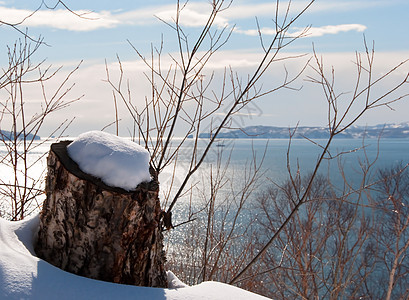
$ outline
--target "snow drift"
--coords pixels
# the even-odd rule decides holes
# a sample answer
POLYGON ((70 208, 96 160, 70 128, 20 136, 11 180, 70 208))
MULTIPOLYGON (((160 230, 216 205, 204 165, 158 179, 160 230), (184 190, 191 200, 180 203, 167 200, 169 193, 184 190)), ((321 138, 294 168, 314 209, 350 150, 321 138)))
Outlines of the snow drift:
MULTIPOLYGON (((40 259, 35 255, 34 246, 39 227, 39 214, 23 221, 11 222, 0 218, 0 299, 144 299, 154 300, 175 299, 224 299, 244 299, 248 300, 265 298, 232 286, 215 282, 206 282, 189 288, 171 273, 167 272, 169 288, 151 288, 117 284, 95 280, 75 275, 64 271, 40 259)), ((149 167, 149 153, 141 146, 118 137, 101 132, 94 131, 81 135, 69 145, 68 150, 70 157, 77 162, 83 171, 102 179, 106 184, 130 190, 134 189, 139 183, 150 180, 149 167)))
POLYGON ((33 243, 38 229, 39 216, 37 215, 23 221, 11 222, 0 218, 0 299, 57 299, 61 300, 68 299, 141 299, 157 300, 174 299, 182 300, 193 299, 220 299, 224 300, 231 299, 239 300, 268 299, 263 297, 226 284, 215 282, 205 282, 195 286, 187 287, 176 278, 172 273, 168 271, 170 289, 141 287, 117 284, 85 278, 63 271, 36 257, 34 253, 33 243))

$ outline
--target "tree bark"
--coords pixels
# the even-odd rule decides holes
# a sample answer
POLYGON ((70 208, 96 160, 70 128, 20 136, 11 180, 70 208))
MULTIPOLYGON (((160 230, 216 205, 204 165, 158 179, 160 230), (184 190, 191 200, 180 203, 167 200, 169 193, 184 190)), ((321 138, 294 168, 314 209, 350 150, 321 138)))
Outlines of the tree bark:
POLYGON ((118 283, 143 286, 162 287, 167 287, 166 274, 164 270, 165 256, 163 248, 163 237, 161 227, 161 211, 158 197, 159 187, 156 174, 152 171, 152 181, 139 184, 135 191, 129 192, 122 189, 108 186, 100 180, 81 171, 76 163, 70 159, 66 150, 69 140, 52 145, 47 161, 48 167, 48 172, 46 180, 46 197, 40 217, 40 227, 35 250, 37 255, 52 264, 66 271, 90 278, 118 283))

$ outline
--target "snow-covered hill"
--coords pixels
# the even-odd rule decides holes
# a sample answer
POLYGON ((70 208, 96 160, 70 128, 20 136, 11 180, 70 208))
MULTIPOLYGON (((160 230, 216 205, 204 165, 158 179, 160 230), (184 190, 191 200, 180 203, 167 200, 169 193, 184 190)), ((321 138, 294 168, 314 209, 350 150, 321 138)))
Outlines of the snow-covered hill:
MULTIPOLYGON (((382 138, 409 138, 409 123, 401 123, 399 124, 386 124, 370 126, 352 126, 335 137, 339 138, 378 138, 379 136, 382 138)), ((283 138, 288 139, 290 135, 290 132, 294 132, 295 128, 268 126, 249 126, 238 130, 226 130, 219 133, 218 138, 220 139, 243 138, 283 138)), ((307 137, 313 139, 329 138, 328 127, 298 126, 293 138, 302 138, 307 137)), ((209 138, 210 133, 201 133, 199 138, 209 138)))

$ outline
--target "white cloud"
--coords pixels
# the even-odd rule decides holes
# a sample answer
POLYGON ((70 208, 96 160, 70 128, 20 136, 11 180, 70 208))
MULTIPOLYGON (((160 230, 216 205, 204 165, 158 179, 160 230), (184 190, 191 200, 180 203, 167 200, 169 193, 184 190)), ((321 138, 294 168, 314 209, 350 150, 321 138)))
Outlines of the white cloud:
MULTIPOLYGON (((29 18, 24 21, 23 26, 42 27, 47 27, 66 30, 77 31, 90 31, 102 28, 109 28, 118 26, 122 24, 141 25, 150 25, 157 21, 156 17, 168 22, 172 22, 176 15, 176 5, 162 5, 160 6, 148 6, 135 10, 119 12, 102 11, 98 12, 89 12, 82 10, 75 11, 75 13, 80 14, 86 13, 86 18, 80 18, 66 10, 62 9, 52 10, 41 10, 29 18)), ((215 19, 214 24, 219 27, 229 26, 238 20, 259 17, 273 17, 276 7, 276 3, 242 4, 235 5, 235 2, 227 10, 223 10, 215 19)), ((180 25, 188 27, 199 27, 204 25, 207 21, 212 8, 210 4, 206 2, 189 2, 181 11, 180 25)), ((367 8, 372 6, 387 5, 392 5, 388 2, 382 1, 362 1, 329 1, 321 3, 314 3, 307 11, 307 13, 318 13, 328 11, 343 11, 361 9, 367 8)), ((32 12, 28 10, 4 7, 4 2, 0 1, 0 14, 3 22, 15 23, 19 22, 31 14, 32 12)), ((292 16, 304 9, 309 2, 304 0, 291 3, 291 8, 292 16)), ((281 1, 279 10, 282 15, 287 9, 288 1, 281 1)), ((254 35, 258 34, 256 30, 250 30, 245 34, 254 35)))
POLYGON ((260 32, 256 29, 243 30, 238 28, 233 31, 236 33, 238 33, 251 36, 258 36, 261 31, 262 36, 263 35, 273 35, 277 32, 274 29, 266 27, 262 27, 264 28, 260 28, 260 32))
MULTIPOLYGON (((235 5, 233 4, 229 9, 222 13, 222 16, 230 20, 235 19, 244 19, 258 17, 273 17, 277 7, 275 0, 271 3, 247 4, 235 5)), ((393 5, 392 1, 343 1, 325 1, 313 3, 305 13, 318 13, 328 11, 350 11, 359 10, 371 7, 393 5)), ((298 1, 296 2, 291 2, 290 8, 291 16, 300 12, 311 2, 309 1, 298 1)), ((280 15, 286 13, 289 1, 280 1, 279 10, 280 15)))
MULTIPOLYGON (((337 34, 343 32, 354 31, 361 32, 365 31, 367 27, 361 24, 343 24, 339 25, 330 25, 319 27, 312 27, 307 31, 306 36, 311 37, 319 37, 328 34, 337 34)), ((251 36, 255 36, 259 35, 259 31, 255 29, 245 30, 238 29, 234 32, 251 36)), ((261 35, 273 35, 277 32, 274 29, 265 27, 260 29, 261 35)), ((294 37, 304 34, 304 28, 299 28, 294 32, 288 34, 294 37)))
MULTIPOLYGON (((262 17, 273 17, 276 9, 276 4, 274 3, 245 4, 235 5, 234 3, 227 9, 219 13, 214 22, 215 25, 221 27, 232 25, 236 20, 254 18, 255 16, 262 17)), ((165 6, 147 7, 142 9, 116 14, 115 17, 122 22, 137 24, 150 24, 155 16, 167 22, 172 23, 176 15, 176 9, 175 5, 163 5, 165 6)), ((199 27, 205 25, 209 17, 212 7, 209 3, 204 3, 190 2, 187 6, 182 9, 180 17, 180 25, 188 27, 199 27)), ((376 1, 372 2, 364 1, 334 1, 327 3, 313 4, 306 12, 315 12, 347 10, 362 8, 380 4, 376 1)), ((291 15, 294 15, 300 12, 308 5, 310 1, 300 1, 292 3, 290 7, 291 15)), ((281 1, 279 11, 281 15, 287 11, 288 1, 281 1)), ((248 34, 257 35, 257 30, 252 30, 248 34)), ((271 34, 271 30, 264 28, 263 30, 271 34)))
MULTIPOLYGON (((118 26, 122 24, 139 25, 150 25, 160 19, 166 22, 172 23, 176 15, 176 7, 173 5, 164 5, 162 6, 153 6, 140 9, 122 12, 113 12, 107 11, 91 12, 83 10, 77 10, 73 13, 65 9, 45 10, 40 10, 33 14, 31 10, 12 8, 0 6, 0 11, 1 21, 8 23, 15 24, 19 23, 23 21, 22 26, 37 27, 46 27, 65 30, 76 31, 90 31, 102 28, 110 28, 118 26)), ((180 25, 188 27, 201 27, 205 25, 211 12, 211 6, 206 3, 192 3, 182 9, 180 16, 180 25)), ((221 27, 228 26, 228 20, 218 15, 214 21, 215 25, 221 27)))
MULTIPOLYGON (((207 22, 209 18, 210 14, 210 10, 205 8, 206 9, 196 9, 199 7, 190 7, 185 9, 181 12, 180 21, 180 25, 190 27, 200 27, 204 26, 207 22)), ((156 14, 157 17, 167 22, 172 22, 175 17, 175 10, 170 10, 162 11, 156 14)), ((215 18, 214 25, 220 27, 224 27, 230 25, 227 19, 220 16, 220 15, 215 18)))
POLYGON ((116 26, 121 22, 115 19, 111 13, 106 11, 96 12, 90 12, 81 10, 75 11, 75 14, 64 9, 48 10, 40 10, 33 14, 32 11, 21 9, 2 7, 0 7, 0 13, 3 22, 12 23, 12 24, 19 23, 23 21, 22 26, 37 27, 48 27, 73 31, 89 31, 101 28, 108 28, 116 26), (76 14, 83 16, 83 17, 76 16, 76 14))
MULTIPOLYGON (((72 99, 85 93, 85 97, 66 110, 57 111, 49 121, 44 130, 53 128, 59 125, 60 121, 75 116, 76 118, 68 133, 74 136, 82 132, 90 130, 99 130, 114 121, 112 91, 109 85, 103 81, 106 77, 104 60, 89 62, 81 67, 73 76, 71 82, 77 84, 67 98, 72 99)), ((264 123, 271 122, 271 117, 266 117, 272 113, 276 114, 275 123, 281 125, 296 124, 299 119, 305 124, 320 124, 322 120, 314 119, 322 116, 324 123, 326 115, 322 108, 323 100, 320 88, 302 80, 307 74, 312 75, 310 68, 307 72, 293 87, 298 88, 303 85, 302 91, 284 90, 273 97, 268 96, 256 104, 263 112, 264 123), (295 111, 294 107, 295 102, 299 105, 295 111)), ((249 50, 243 51, 224 50, 217 52, 208 65, 208 75, 214 70, 221 80, 214 80, 216 93, 222 88, 222 84, 224 68, 231 66, 244 81, 254 71, 264 53, 249 50)), ((353 90, 356 71, 356 67, 352 62, 355 57, 354 51, 334 53, 321 53, 318 46, 317 52, 322 55, 327 69, 331 72, 331 65, 335 67, 338 91, 348 92, 353 90)), ((140 60, 124 60, 122 62, 125 78, 130 80, 131 93, 135 105, 144 105, 145 96, 151 94, 150 85, 142 72, 149 71, 140 60)), ((282 61, 273 66, 259 83, 266 88, 280 84, 288 71, 289 76, 297 74, 303 67, 308 57, 304 58, 282 61)), ((401 52, 375 52, 375 71, 374 76, 378 77, 397 64, 409 57, 409 51, 401 52)), ((409 101, 405 101, 395 107, 397 112, 393 115, 397 122, 407 121, 407 112, 409 108, 409 101)), ((120 126, 124 135, 128 134, 127 129, 132 122, 129 118, 129 114, 123 106, 119 105, 120 126)), ((390 123, 391 115, 385 115, 385 111, 380 110, 379 114, 373 115, 371 123, 390 123)), ((63 73, 47 83, 46 90, 54 91, 63 78, 63 73)), ((42 98, 37 94, 42 91, 33 88, 25 92, 29 104, 35 99, 42 98)), ((116 81, 119 75, 118 66, 114 63, 108 63, 112 80, 116 81)), ((399 81, 406 75, 407 69, 403 68, 389 78, 399 81)), ((168 56, 163 55, 164 60, 162 65, 164 69, 172 63, 168 56)), ((66 72, 68 72, 71 61, 65 61, 54 64, 67 66, 66 72)), ((282 53, 282 56, 296 56, 296 53, 282 53)))
MULTIPOLYGON (((255 16, 262 17, 273 17, 276 7, 276 3, 242 4, 236 5, 233 3, 229 8, 219 13, 214 22, 216 26, 222 27, 234 24, 236 20, 254 18, 255 16)), ((154 6, 122 13, 114 15, 116 19, 126 23, 139 24, 151 24, 155 16, 167 22, 173 23, 176 13, 176 9, 175 5, 166 5, 162 6, 154 6)), ((188 27, 199 27, 204 25, 207 21, 212 8, 208 3, 189 2, 187 6, 182 9, 180 19, 180 25, 188 27)), ((307 13, 318 13, 328 11, 333 11, 362 9, 373 6, 386 5, 384 2, 376 1, 331 1, 317 4, 315 2, 307 11, 307 13)), ((300 12, 308 5, 310 1, 300 1, 296 2, 292 2, 290 8, 292 16, 300 12)), ((281 1, 279 10, 281 14, 285 13, 288 5, 288 1, 281 1)), ((257 30, 241 31, 241 33, 252 35, 258 35, 257 30)), ((273 34, 273 29, 263 28, 264 34, 273 34)), ((310 32, 313 34, 320 34, 317 32, 310 32)), ((330 28, 323 29, 329 32, 330 28)))
POLYGON ((157 20, 155 16, 162 12, 166 12, 170 11, 175 12, 175 5, 164 5, 162 6, 155 6, 145 7, 141 9, 127 11, 121 12, 115 14, 115 19, 122 23, 127 24, 150 25, 157 20))
MULTIPOLYGON (((229 19, 244 19, 257 17, 270 16, 274 16, 276 8, 275 0, 273 3, 248 4, 237 5, 237 6, 233 4, 230 8, 221 14, 229 19)), ((300 11, 300 9, 304 8, 308 1, 302 1, 295 4, 291 4, 291 11, 300 11)), ((279 11, 283 13, 285 12, 285 9, 288 4, 287 2, 280 2, 280 6, 279 11)))
MULTIPOLYGON (((33 12, 25 9, 9 8, 4 6, 0 6, 0 14, 2 17, 2 21, 10 23, 18 23, 25 19, 23 26, 40 27, 46 27, 74 31, 90 31, 102 28, 109 28, 118 26, 122 24, 150 25, 157 20, 156 17, 168 22, 172 23, 176 15, 176 9, 175 5, 163 5, 161 6, 150 6, 135 10, 122 12, 111 12, 107 11, 93 12, 89 12, 82 10, 75 11, 79 16, 84 14, 85 18, 81 18, 70 12, 64 9, 48 10, 40 10, 30 17, 26 19, 25 18, 33 12)), ((219 27, 223 27, 233 23, 237 20, 256 17, 272 16, 276 8, 275 3, 259 3, 261 4, 241 5, 233 5, 226 10, 221 12, 215 19, 214 24, 219 27)), ((206 24, 213 6, 206 3, 191 2, 181 10, 180 21, 180 25, 188 27, 200 27, 206 24)), ((314 4, 309 8, 307 12, 320 12, 334 10, 349 10, 382 4, 378 1, 369 2, 365 1, 332 1, 327 3, 314 4)), ((308 5, 309 1, 301 1, 291 4, 292 15, 298 13, 308 5)), ((288 1, 281 1, 279 11, 283 14, 286 10, 288 1)), ((240 32, 251 35, 258 35, 257 30, 249 30, 240 32)), ((272 34, 270 29, 262 28, 268 34, 272 34)), ((331 29, 329 28, 320 29, 323 33, 331 29)), ((311 34, 322 34, 317 31, 311 34)), ((3 5, 0 0, 0 5, 3 5)))
MULTIPOLYGON (((354 31, 361 32, 365 31, 367 27, 365 25, 359 24, 342 24, 340 25, 330 25, 319 27, 312 27, 308 30, 307 35, 307 36, 312 37, 317 37, 322 36, 328 34, 337 34, 343 32, 354 31)), ((300 30, 291 34, 293 36, 297 36, 303 33, 304 29, 300 30)))
MULTIPOLYGON (((143 25, 150 24, 158 18, 169 23, 173 23, 176 16, 176 11, 177 9, 175 5, 165 5, 161 6, 155 6, 147 7, 142 9, 134 10, 114 15, 116 18, 122 22, 126 23, 143 25)), ((188 27, 201 27, 205 25, 209 18, 212 8, 212 6, 208 3, 198 3, 192 2, 181 9, 179 24, 188 27)), ((228 25, 228 20, 220 15, 215 18, 214 23, 216 26, 223 27, 228 25)))

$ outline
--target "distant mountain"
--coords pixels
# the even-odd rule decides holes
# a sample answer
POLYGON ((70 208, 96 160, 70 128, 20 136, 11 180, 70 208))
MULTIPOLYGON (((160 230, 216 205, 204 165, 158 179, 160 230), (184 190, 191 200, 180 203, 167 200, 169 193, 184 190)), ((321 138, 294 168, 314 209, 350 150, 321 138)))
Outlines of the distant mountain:
MULTIPOLYGON (((0 130, 0 135, 6 140, 12 140, 14 139, 14 135, 13 132, 2 130, 0 130)), ((40 136, 35 136, 32 134, 28 134, 26 138, 26 140, 40 140, 40 136)), ((22 138, 23 140, 23 136, 19 136, 20 141, 22 138)))
MULTIPOLYGON (((376 138, 380 136, 383 138, 409 138, 409 123, 403 123, 399 124, 392 124, 369 126, 353 126, 336 136, 338 138, 360 138, 364 137, 371 138, 376 138)), ((239 130, 226 130, 219 133, 218 138, 222 139, 241 138, 289 138, 290 132, 293 132, 295 128, 268 126, 249 126, 239 130)), ((313 139, 328 138, 328 128, 322 127, 301 126, 297 128, 294 138, 301 138, 305 137, 313 139)), ((198 136, 201 138, 209 138, 211 133, 203 133, 198 136)))

